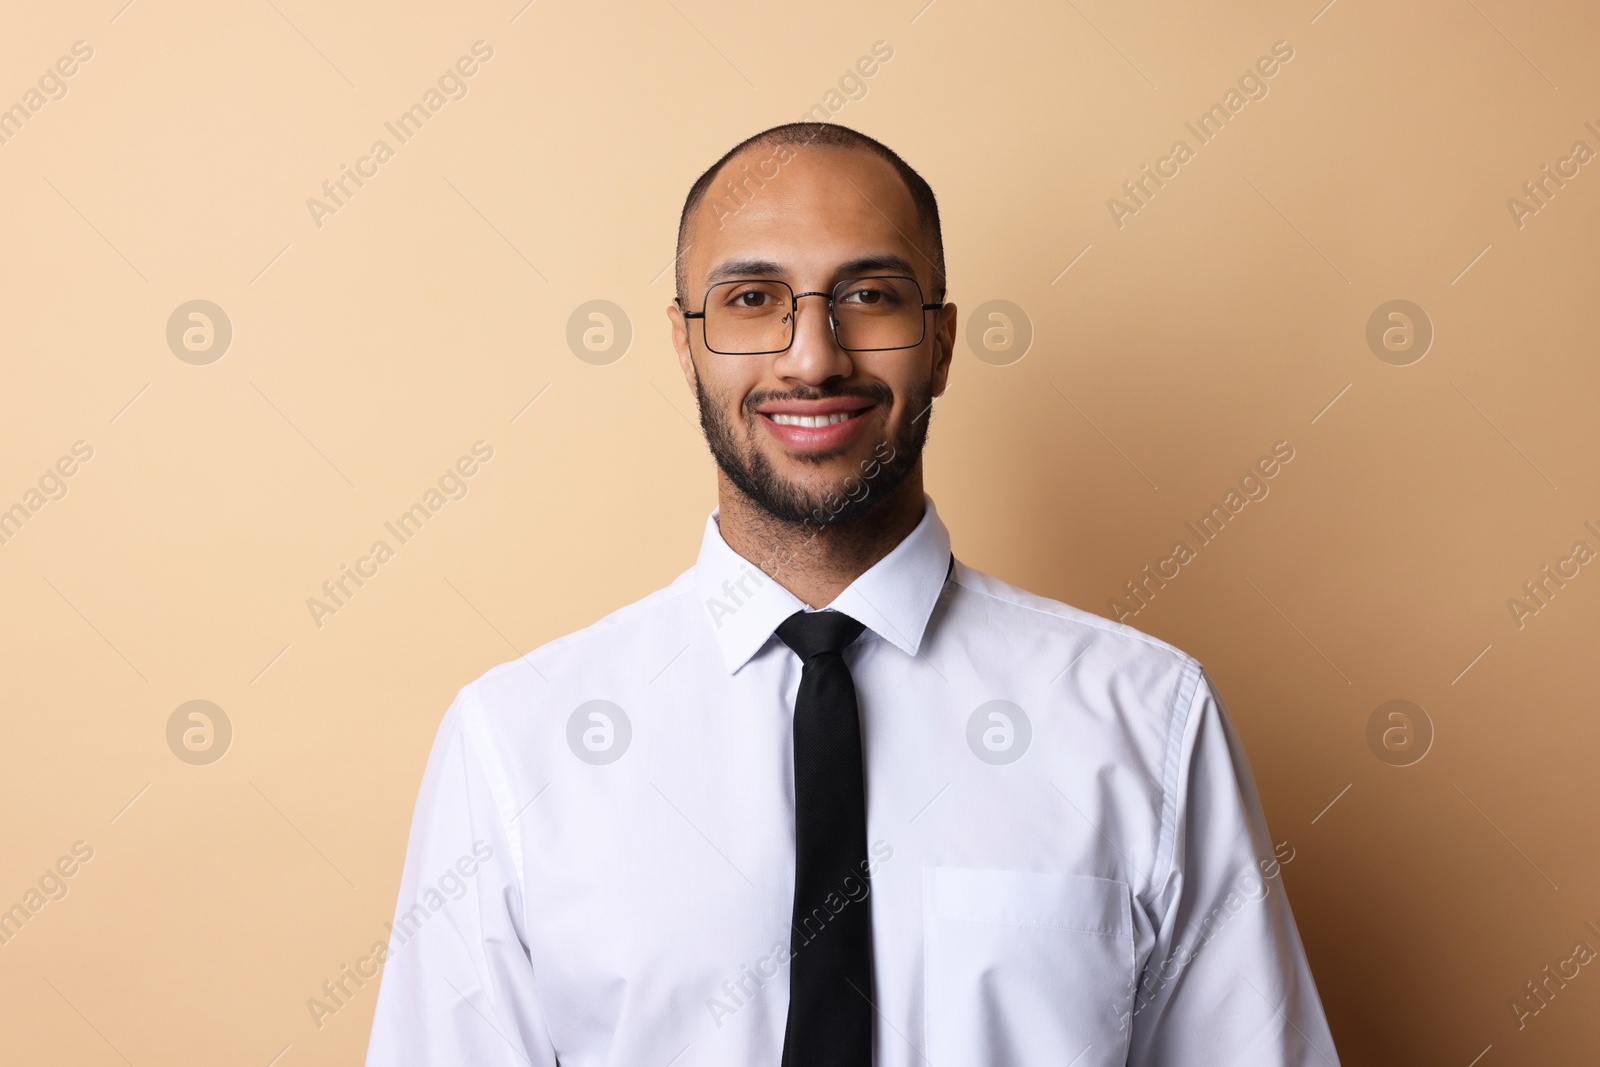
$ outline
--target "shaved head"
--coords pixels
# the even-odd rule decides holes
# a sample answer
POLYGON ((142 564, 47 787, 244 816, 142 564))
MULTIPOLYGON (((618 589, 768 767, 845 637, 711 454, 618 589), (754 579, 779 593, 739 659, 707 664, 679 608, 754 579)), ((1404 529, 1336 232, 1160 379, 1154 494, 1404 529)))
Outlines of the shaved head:
POLYGON ((941 228, 936 198, 929 184, 895 152, 871 137, 834 123, 798 122, 774 127, 751 136, 732 148, 699 177, 689 190, 680 216, 675 263, 676 296, 681 307, 689 307, 687 252, 693 243, 696 225, 720 225, 728 218, 735 215, 771 181, 780 180, 781 168, 801 153, 817 150, 865 150, 890 165, 904 184, 915 208, 919 233, 906 235, 918 248, 917 274, 926 268, 932 276, 932 300, 941 301, 947 291, 941 228))

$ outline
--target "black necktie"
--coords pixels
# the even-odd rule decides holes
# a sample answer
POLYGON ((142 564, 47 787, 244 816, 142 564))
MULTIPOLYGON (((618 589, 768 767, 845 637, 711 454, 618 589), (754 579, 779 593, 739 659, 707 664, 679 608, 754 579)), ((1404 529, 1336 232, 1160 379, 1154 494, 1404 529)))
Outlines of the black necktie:
POLYGON ((872 1031, 872 956, 864 776, 859 718, 854 685, 841 651, 862 632, 863 624, 838 611, 801 611, 779 624, 776 633, 802 660, 803 666, 793 723, 796 818, 796 868, 791 940, 790 999, 782 1067, 870 1067, 872 1031))

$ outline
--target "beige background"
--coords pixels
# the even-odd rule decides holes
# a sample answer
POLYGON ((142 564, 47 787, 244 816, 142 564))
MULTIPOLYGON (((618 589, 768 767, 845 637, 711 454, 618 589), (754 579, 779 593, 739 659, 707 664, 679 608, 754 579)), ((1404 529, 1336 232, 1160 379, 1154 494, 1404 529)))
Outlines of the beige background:
POLYGON ((317 1028, 305 1003, 380 938, 393 907, 414 793, 437 722, 457 688, 486 669, 662 586, 692 562, 714 482, 664 325, 677 211, 696 174, 738 139, 816 106, 877 40, 894 54, 833 117, 885 140, 931 180, 943 207, 952 295, 965 317, 990 299, 1019 305, 1035 332, 1026 357, 1003 367, 976 358, 966 335, 928 450, 929 483, 965 562, 1096 613, 1281 439, 1296 457, 1131 623, 1196 655, 1215 676, 1248 746, 1275 838, 1296 850, 1283 876, 1346 1064, 1549 1065, 1593 1058, 1600 976, 1587 966, 1519 1030, 1510 1002, 1583 941, 1600 950, 1595 704, 1600 566, 1586 566, 1519 628, 1506 602, 1600 526, 1594 360, 1600 165, 1587 165, 1519 228, 1505 202, 1582 140, 1600 152, 1600 16, 1592 5, 1480 0, 1014 4, 914 0, 791 7, 696 0, 365 5, 97 0, 7 11, 0 39, 0 106, 18 102, 77 40, 94 53, 0 148, 5 387, 0 393, 0 508, 16 505, 78 440, 94 453, 0 548, 5 657, 0 908, 19 902, 78 840, 94 854, 0 951, 0 1019, 8 1063, 355 1065, 363 1056, 376 983, 317 1028), (305 604, 480 439, 495 458, 320 629, 305 604), (1278 40, 1295 57, 1121 229, 1105 202, 1158 158, 1278 40), (1368 349, 1367 319, 1393 298, 1420 304, 1437 333, 1424 359, 1395 367, 1368 349), (192 366, 167 347, 166 320, 192 298, 224 308, 234 335, 222 359, 192 366), (223 759, 197 767, 168 749, 167 720, 195 698, 222 707, 235 733, 223 759), (596 366, 567 347, 568 316, 595 298, 625 308, 634 336, 622 359, 596 366), (384 130, 480 39, 494 57, 404 146, 384 130), (1420 705, 1435 735, 1420 763, 1367 743, 1368 717, 1391 698, 1420 705), (381 137, 395 156, 318 228, 305 202, 381 137))

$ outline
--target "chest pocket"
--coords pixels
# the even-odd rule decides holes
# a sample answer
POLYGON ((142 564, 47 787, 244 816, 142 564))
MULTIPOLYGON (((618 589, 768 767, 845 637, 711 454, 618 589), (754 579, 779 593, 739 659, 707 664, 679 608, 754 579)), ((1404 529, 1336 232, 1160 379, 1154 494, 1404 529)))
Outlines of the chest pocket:
POLYGON ((1017 1067, 1056 1064, 1062 1067, 1118 1067, 1125 1064, 1130 1033, 1124 1017, 1131 1008, 1135 981, 1131 891, 1125 883, 1082 875, 932 867, 924 869, 925 1015, 926 1060, 932 1063, 1017 1067))

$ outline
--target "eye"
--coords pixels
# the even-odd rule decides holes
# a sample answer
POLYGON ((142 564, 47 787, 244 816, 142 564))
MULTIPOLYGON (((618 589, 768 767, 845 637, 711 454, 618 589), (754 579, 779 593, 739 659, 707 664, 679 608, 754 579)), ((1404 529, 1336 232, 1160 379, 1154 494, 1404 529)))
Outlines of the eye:
POLYGON ((775 302, 773 294, 760 286, 743 289, 737 289, 731 292, 726 299, 725 303, 727 307, 752 310, 773 307, 775 302))
POLYGON ((881 282, 866 282, 857 284, 836 300, 836 303, 865 308, 881 308, 893 306, 900 302, 899 295, 891 285, 881 282))

